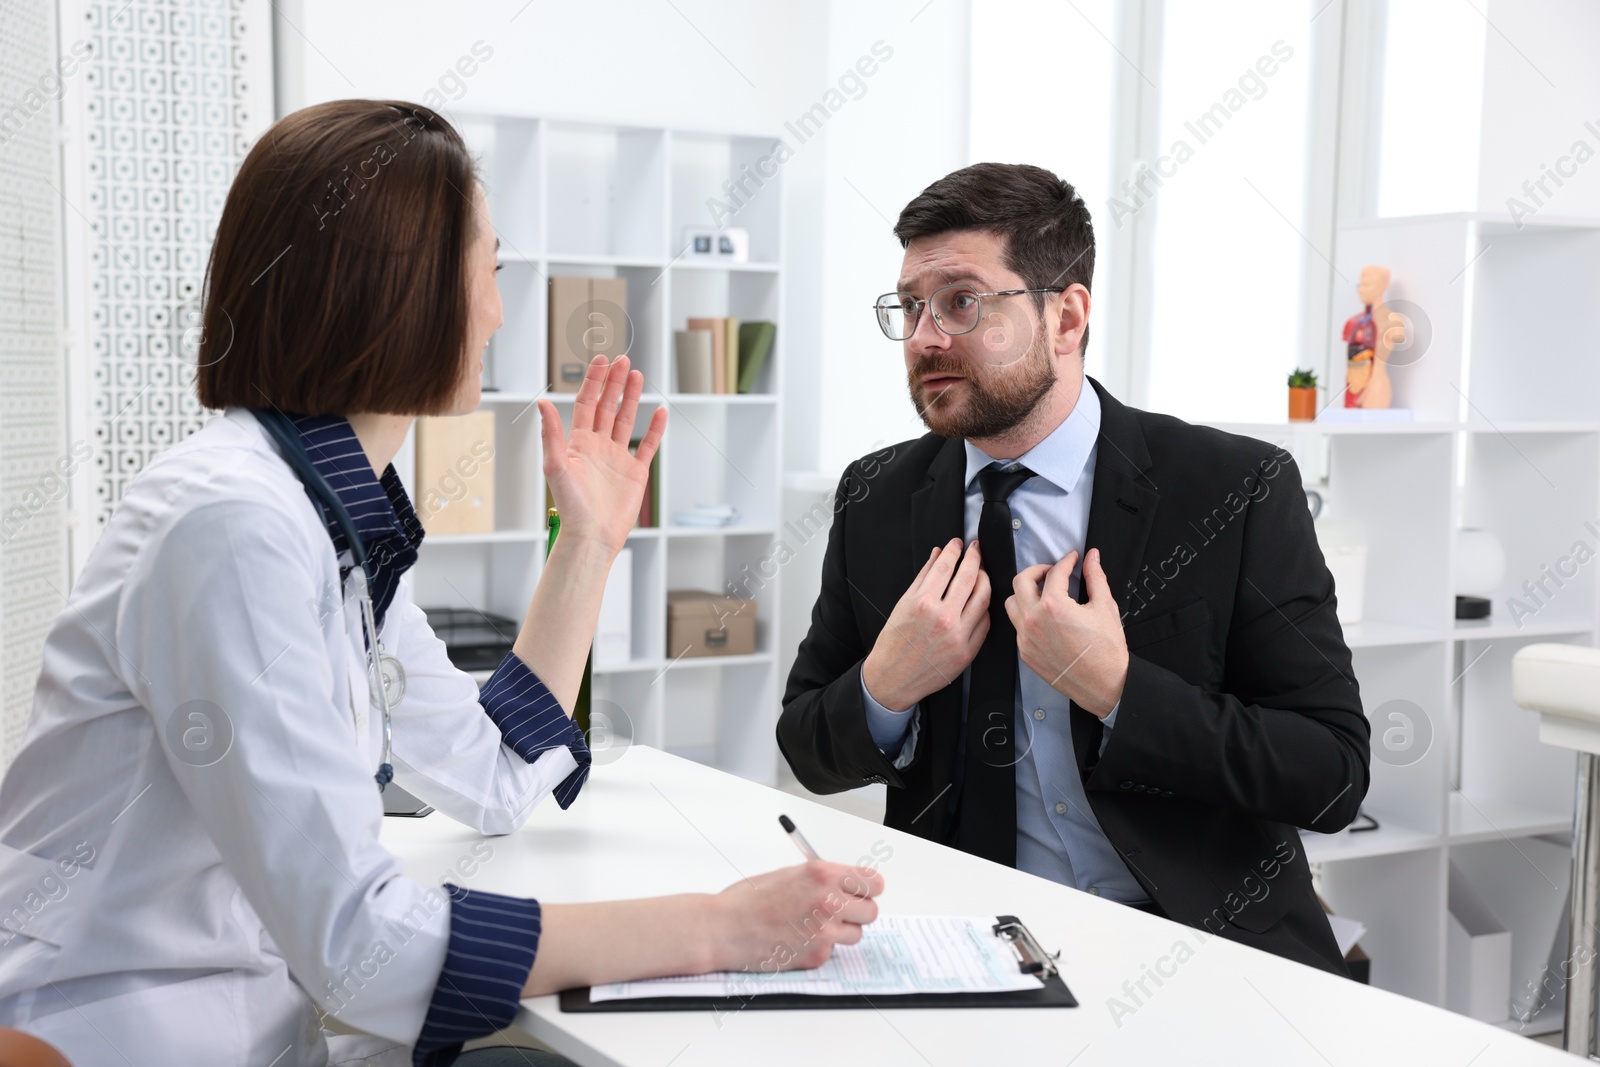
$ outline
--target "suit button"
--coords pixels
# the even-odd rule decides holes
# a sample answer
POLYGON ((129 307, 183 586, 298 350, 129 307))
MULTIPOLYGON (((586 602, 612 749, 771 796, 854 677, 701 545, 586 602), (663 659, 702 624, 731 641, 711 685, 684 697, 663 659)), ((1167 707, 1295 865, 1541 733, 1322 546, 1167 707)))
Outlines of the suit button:
POLYGON ((1161 796, 1170 798, 1174 795, 1172 791, 1166 791, 1161 794, 1161 796))
POLYGON ((1123 781, 1120 785, 1120 789, 1128 790, 1132 789, 1134 784, 1130 781, 1123 781))

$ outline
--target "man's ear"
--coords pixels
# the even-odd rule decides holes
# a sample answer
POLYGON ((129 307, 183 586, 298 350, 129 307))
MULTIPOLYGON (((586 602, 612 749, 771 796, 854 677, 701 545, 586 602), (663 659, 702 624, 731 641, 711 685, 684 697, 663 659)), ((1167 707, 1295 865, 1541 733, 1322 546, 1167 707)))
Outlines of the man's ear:
POLYGON ((1080 349, 1083 336, 1087 328, 1091 302, 1090 292, 1084 285, 1075 283, 1056 296, 1058 312, 1054 320, 1053 354, 1060 356, 1075 354, 1080 349))

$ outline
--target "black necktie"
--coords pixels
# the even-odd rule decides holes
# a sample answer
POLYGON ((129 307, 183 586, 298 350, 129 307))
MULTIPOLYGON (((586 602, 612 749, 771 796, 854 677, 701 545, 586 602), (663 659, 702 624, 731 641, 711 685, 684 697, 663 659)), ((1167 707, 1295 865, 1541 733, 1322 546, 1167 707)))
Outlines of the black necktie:
POLYGON ((965 733, 964 781, 959 806, 957 848, 1008 866, 1015 865, 1016 825, 1015 765, 1020 757, 1014 733, 1015 699, 1018 677, 1016 632, 1004 608, 1017 572, 1009 496, 1034 473, 1017 463, 986 467, 977 475, 984 500, 979 522, 980 559, 991 584, 990 629, 971 667, 965 733))

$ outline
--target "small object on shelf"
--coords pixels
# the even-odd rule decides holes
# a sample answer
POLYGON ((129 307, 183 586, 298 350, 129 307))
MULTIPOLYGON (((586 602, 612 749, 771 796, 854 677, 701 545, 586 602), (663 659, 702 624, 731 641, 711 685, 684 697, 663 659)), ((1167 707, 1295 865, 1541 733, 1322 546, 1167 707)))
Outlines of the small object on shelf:
POLYGON ((755 384, 774 346, 776 325, 762 320, 740 323, 738 330, 738 356, 737 393, 746 394, 755 392, 755 384))
POLYGON ((417 487, 417 513, 425 531, 433 536, 489 533, 495 530, 495 413, 491 408, 459 416, 419 418, 415 425, 415 483, 417 487))
POLYGON ((607 577, 594 639, 592 657, 595 668, 603 670, 627 664, 632 657, 632 574, 633 548, 625 547, 620 550, 613 563, 607 577))
POLYGON ((727 227, 717 232, 717 257, 741 263, 748 262, 750 240, 749 229, 742 227, 727 227))
POLYGON ((1392 401, 1392 385, 1388 371, 1389 358, 1395 346, 1405 341, 1405 327, 1401 319, 1392 313, 1383 298, 1391 280, 1389 269, 1378 266, 1368 266, 1362 269, 1357 286, 1358 296, 1364 306, 1364 310, 1346 321, 1340 337, 1347 343, 1346 383, 1343 407, 1351 409, 1388 409, 1392 401))
POLYGON ((682 393, 695 393, 708 394, 714 392, 713 331, 702 328, 693 328, 674 332, 677 375, 677 392, 682 393))
POLYGON ((1314 421, 1316 417, 1317 399, 1317 379, 1314 371, 1309 369, 1297 369, 1288 376, 1288 421, 1314 421))
POLYGON ((618 356, 627 353, 631 344, 632 324, 627 312, 627 282, 626 278, 554 276, 549 279, 549 307, 548 334, 550 391, 556 393, 576 393, 582 382, 589 362, 595 355, 618 356))
POLYGON ((1490 618, 1492 608, 1491 601, 1484 597, 1457 595, 1455 599, 1454 617, 1458 620, 1480 620, 1490 618))
POLYGON ((743 227, 732 227, 720 228, 700 226, 685 226, 682 258, 696 260, 705 260, 743 263, 749 261, 750 234, 748 229, 743 227))
POLYGON ((717 258, 717 231, 715 227, 695 226, 685 226, 684 231, 684 242, 682 254, 683 259, 704 260, 717 258))
POLYGON ((496 669, 511 650, 518 630, 518 624, 507 617, 474 609, 439 607, 423 609, 429 626, 444 643, 451 663, 459 670, 470 672, 496 669))
POLYGON ((1367 539, 1364 525, 1357 520, 1322 519, 1314 523, 1318 542, 1334 581, 1337 602, 1336 617, 1342 625, 1360 624, 1364 609, 1364 591, 1367 557, 1367 539))
POLYGON ((668 626, 667 658, 752 654, 755 650, 755 629, 757 606, 756 601, 699 590, 674 590, 667 593, 668 626))
POLYGON ((739 522, 741 514, 737 507, 729 504, 697 504, 693 508, 675 511, 672 518, 676 525, 682 526, 715 528, 733 526, 739 522))

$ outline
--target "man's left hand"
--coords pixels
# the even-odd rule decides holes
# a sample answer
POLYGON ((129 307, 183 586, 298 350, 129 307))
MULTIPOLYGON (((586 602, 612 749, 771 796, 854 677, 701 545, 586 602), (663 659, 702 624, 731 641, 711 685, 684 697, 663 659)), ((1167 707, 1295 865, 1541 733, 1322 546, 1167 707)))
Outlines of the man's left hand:
POLYGON ((1069 593, 1069 580, 1078 555, 1074 550, 1055 564, 1036 564, 1017 573, 1013 587, 1014 595, 1005 600, 1005 609, 1017 632, 1017 646, 1022 661, 1058 691, 1095 716, 1105 718, 1120 701, 1126 681, 1129 658, 1117 603, 1112 595, 1096 548, 1085 556, 1082 577, 1088 589, 1088 603, 1078 603, 1069 593))

